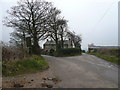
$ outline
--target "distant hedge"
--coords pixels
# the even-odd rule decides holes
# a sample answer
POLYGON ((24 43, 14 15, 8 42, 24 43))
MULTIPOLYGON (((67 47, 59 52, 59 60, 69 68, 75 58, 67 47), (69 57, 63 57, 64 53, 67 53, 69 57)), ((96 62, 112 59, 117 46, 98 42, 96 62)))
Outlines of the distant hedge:
POLYGON ((79 48, 67 48, 63 49, 59 49, 56 53, 55 51, 55 56, 67 56, 80 55, 81 53, 81 49, 79 48))
POLYGON ((111 49, 101 48, 103 49, 99 49, 95 52, 103 55, 113 56, 118 57, 120 56, 120 55, 119 51, 120 53, 120 49, 111 49))

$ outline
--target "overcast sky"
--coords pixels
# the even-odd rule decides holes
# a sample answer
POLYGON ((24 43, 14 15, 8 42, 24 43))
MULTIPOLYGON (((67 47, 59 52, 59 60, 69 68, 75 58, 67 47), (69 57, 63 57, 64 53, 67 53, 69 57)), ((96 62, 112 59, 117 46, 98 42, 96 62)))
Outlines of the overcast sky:
MULTIPOLYGON (((87 49, 88 44, 93 43, 96 45, 118 45, 118 1, 120 0, 46 0, 48 1, 52 1, 55 7, 56 7, 62 11, 61 16, 63 16, 68 20, 69 30, 74 31, 78 34, 81 34, 82 36, 82 47, 83 49, 87 49)), ((0 36, 0 41, 1 39, 1 35, 3 41, 8 42, 10 37, 9 33, 10 33, 14 30, 9 28, 3 26, 1 22, 4 16, 6 16, 6 10, 10 9, 10 7, 16 5, 16 1, 18 0, 9 0, 9 3, 8 0, 1 0, 0 3, 0 29, 1 27, 0 32, 2 32, 0 36)))

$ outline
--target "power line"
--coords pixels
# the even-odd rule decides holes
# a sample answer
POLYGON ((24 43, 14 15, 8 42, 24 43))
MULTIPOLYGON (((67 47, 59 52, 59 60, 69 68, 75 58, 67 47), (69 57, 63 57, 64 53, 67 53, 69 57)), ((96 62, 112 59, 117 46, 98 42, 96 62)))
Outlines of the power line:
POLYGON ((100 19, 97 23, 93 29, 94 30, 101 22, 104 18, 105 16, 111 8, 117 1, 116 1, 111 4, 110 5, 106 10, 102 17, 100 19))

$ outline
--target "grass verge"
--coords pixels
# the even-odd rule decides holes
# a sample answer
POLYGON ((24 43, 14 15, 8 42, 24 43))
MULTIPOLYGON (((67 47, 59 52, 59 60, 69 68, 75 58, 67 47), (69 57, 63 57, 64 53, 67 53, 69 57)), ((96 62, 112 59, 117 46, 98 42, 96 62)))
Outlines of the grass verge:
POLYGON ((2 75, 5 76, 14 76, 24 74, 31 73, 39 71, 42 71, 48 68, 49 67, 48 64, 45 59, 41 56, 39 56, 33 55, 32 57, 20 60, 12 61, 3 62, 2 65, 2 75))
POLYGON ((105 60, 116 64, 120 64, 120 59, 118 57, 112 56, 103 55, 98 53, 88 53, 88 54, 94 55, 105 60))

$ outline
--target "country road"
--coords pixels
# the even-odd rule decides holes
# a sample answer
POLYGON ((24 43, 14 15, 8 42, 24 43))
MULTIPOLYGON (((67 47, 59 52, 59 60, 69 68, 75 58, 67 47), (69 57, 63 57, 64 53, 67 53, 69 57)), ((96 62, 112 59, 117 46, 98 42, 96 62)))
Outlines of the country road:
POLYGON ((43 56, 48 60, 50 67, 50 68, 55 76, 61 80, 60 84, 59 82, 58 84, 60 88, 117 88, 118 86, 118 68, 112 64, 101 59, 96 57, 96 56, 84 54, 84 55, 79 56, 67 57, 55 57, 44 55, 43 56))

